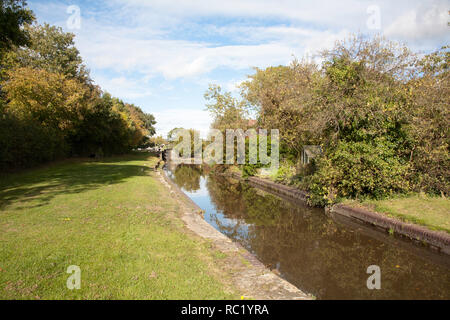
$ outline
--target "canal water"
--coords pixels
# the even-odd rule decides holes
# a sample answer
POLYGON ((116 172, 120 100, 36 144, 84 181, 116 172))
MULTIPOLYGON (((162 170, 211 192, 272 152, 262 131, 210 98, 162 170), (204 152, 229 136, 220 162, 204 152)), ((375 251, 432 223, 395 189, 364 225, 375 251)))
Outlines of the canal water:
POLYGON ((242 245, 273 271, 302 290, 315 296, 319 299, 450 299, 450 260, 448 256, 409 241, 342 218, 327 216, 323 209, 312 208, 283 199, 233 179, 211 173, 207 167, 190 165, 180 165, 175 167, 170 165, 166 171, 167 175, 200 207, 205 211, 203 218, 216 229, 242 245), (372 275, 367 273, 367 268, 372 265, 380 266, 381 275, 381 289, 368 290, 367 279, 372 275))

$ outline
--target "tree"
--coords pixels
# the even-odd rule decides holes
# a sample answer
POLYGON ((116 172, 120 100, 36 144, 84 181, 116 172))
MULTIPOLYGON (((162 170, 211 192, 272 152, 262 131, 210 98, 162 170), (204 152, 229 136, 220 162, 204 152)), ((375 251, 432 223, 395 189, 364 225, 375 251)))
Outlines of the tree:
POLYGON ((161 136, 155 136, 157 137, 152 137, 148 140, 150 140, 151 146, 157 146, 166 145, 168 143, 166 139, 165 139, 161 136))
POLYGON ((317 170, 310 179, 306 179, 303 185, 311 190, 317 203, 323 204, 341 197, 358 197, 368 195, 377 198, 385 197, 395 192, 403 192, 411 189, 408 177, 411 168, 407 155, 411 147, 411 141, 406 129, 408 108, 405 84, 411 77, 410 68, 416 58, 407 48, 379 37, 368 39, 356 35, 347 41, 338 42, 332 50, 323 51, 322 78, 316 87, 311 111, 310 123, 324 146, 324 158, 317 161, 317 170))
POLYGON ((450 194, 450 158, 449 154, 450 142, 449 128, 450 110, 450 53, 449 46, 444 46, 439 50, 425 56, 415 64, 417 75, 408 84, 407 89, 409 93, 408 100, 409 112, 405 113, 408 117, 408 133, 411 137, 410 159, 414 166, 413 178, 418 189, 432 192, 450 194))
POLYGON ((360 36, 354 36, 347 40, 338 42, 333 49, 322 52, 321 68, 305 60, 295 61, 289 66, 270 67, 264 70, 257 70, 242 86, 242 94, 247 101, 256 108, 262 125, 280 129, 282 143, 298 158, 304 144, 320 144, 325 152, 313 165, 315 171, 306 170, 300 177, 301 187, 310 189, 317 204, 323 204, 341 197, 355 197, 367 195, 380 198, 393 192, 402 192, 410 189, 409 176, 411 166, 408 162, 408 157, 412 144, 407 128, 408 118, 408 91, 406 85, 414 75, 411 70, 416 58, 407 48, 377 36, 371 39, 360 36))
POLYGON ((0 163, 1 167, 20 166, 26 166, 60 157, 79 155, 107 155, 125 153, 138 146, 142 140, 149 132, 146 127, 152 123, 153 116, 144 114, 140 108, 125 103, 106 94, 100 96, 100 90, 79 81, 58 73, 52 73, 42 69, 23 68, 11 69, 8 75, 9 80, 5 83, 4 88, 8 102, 4 107, 5 116, 1 120, 2 148, 0 163), (32 138, 26 130, 27 127, 31 130, 32 138), (31 145, 27 140, 33 141, 31 145), (38 143, 34 140, 39 138, 38 143))
POLYGON ((378 36, 372 39, 367 39, 361 36, 353 36, 349 40, 338 42, 334 48, 323 52, 322 56, 324 60, 322 69, 323 79, 316 88, 315 100, 311 112, 315 115, 312 119, 312 125, 317 129, 317 133, 326 139, 326 144, 330 145, 341 139, 353 140, 372 139, 378 136, 387 135, 395 136, 399 144, 407 143, 401 139, 402 125, 405 121, 406 96, 404 84, 411 77, 410 69, 416 58, 407 48, 378 36))
POLYGON ((84 109, 88 109, 91 105, 92 93, 88 87, 77 81, 57 73, 51 73, 42 69, 36 70, 29 68, 18 68, 9 71, 9 81, 5 83, 4 87, 8 101, 6 111, 17 116, 20 119, 31 119, 38 122, 43 126, 58 128, 63 134, 67 134, 77 126, 77 122, 83 121, 83 117, 84 109))
POLYGON ((254 74, 250 76, 248 80, 241 85, 241 93, 248 105, 252 106, 258 114, 260 125, 265 128, 275 128, 280 130, 281 140, 282 144, 287 146, 295 155, 299 155, 303 144, 311 144, 313 128, 308 120, 310 116, 310 106, 312 99, 313 87, 318 76, 317 66, 305 60, 294 60, 290 66, 285 66, 269 67, 263 70, 256 68, 254 74))
POLYGON ((29 44, 29 35, 27 31, 22 28, 27 24, 31 24, 34 19, 33 12, 26 7, 27 3, 23 0, 0 0, 0 56, 3 50, 8 50, 15 46, 23 46, 29 44))
MULTIPOLYGON (((29 33, 24 28, 26 25, 31 23, 34 19, 32 11, 26 8, 26 1, 14 0, 0 0, 0 82, 4 80, 6 76, 6 72, 13 63, 8 54, 11 50, 13 48, 21 46, 29 45, 30 41, 29 33)), ((5 103, 3 100, 3 93, 0 85, 0 114, 1 114, 5 103)))
MULTIPOLYGON (((191 157, 195 157, 195 152, 201 152, 203 149, 203 142, 200 137, 200 131, 193 129, 175 128, 170 130, 168 134, 168 141, 173 147, 177 147, 176 146, 183 141, 183 137, 185 134, 189 134, 190 142, 189 140, 190 145, 191 157)), ((179 150, 182 157, 183 150, 179 150)))
POLYGON ((171 143, 175 142, 175 133, 180 129, 184 129, 182 128, 177 127, 175 128, 174 128, 168 132, 167 136, 167 140, 171 143))
POLYGON ((17 64, 24 67, 28 67, 36 69, 43 69, 49 72, 62 74, 69 78, 75 79, 88 84, 91 82, 88 71, 84 65, 82 59, 78 50, 75 46, 74 39, 75 35, 71 33, 64 33, 61 28, 47 24, 41 25, 37 25, 26 26, 25 30, 29 35, 30 40, 28 47, 19 47, 15 52, 15 57, 17 64))
POLYGON ((48 25, 27 25, 33 21, 32 12, 26 8, 26 1, 0 1, 0 16, 0 90, 0 168, 26 167, 63 157, 79 155, 96 155, 124 153, 140 145, 145 138, 155 134, 155 119, 153 115, 144 113, 141 108, 102 93, 99 87, 93 85, 79 52, 74 44, 74 34, 64 33, 61 28, 48 25))
POLYGON ((248 126, 248 110, 247 112, 245 101, 234 98, 230 92, 222 93, 221 87, 217 85, 210 85, 208 90, 204 96, 206 100, 210 102, 206 106, 208 111, 213 115, 214 119, 212 126, 212 128, 224 131, 227 129, 241 129, 246 130, 248 126))

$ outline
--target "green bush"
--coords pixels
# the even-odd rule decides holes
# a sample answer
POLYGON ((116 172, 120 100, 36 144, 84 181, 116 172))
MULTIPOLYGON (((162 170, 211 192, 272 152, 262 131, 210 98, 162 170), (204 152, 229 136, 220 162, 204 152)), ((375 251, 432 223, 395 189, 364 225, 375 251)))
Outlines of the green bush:
MULTIPOLYGON (((265 165, 260 162, 259 153, 259 151, 257 155, 257 163, 255 164, 249 164, 250 160, 249 153, 250 150, 249 145, 249 139, 247 136, 245 139, 245 164, 241 166, 242 172, 242 176, 245 178, 256 175, 259 168, 267 167, 269 165, 265 165)), ((271 138, 269 135, 267 138, 267 153, 269 157, 271 154, 271 138)), ((256 146, 258 151, 260 147, 259 145, 260 141, 259 142, 259 137, 258 135, 256 146)), ((237 149, 235 144, 235 162, 237 159, 237 149)), ((224 158, 226 154, 226 151, 224 151, 224 158)))
POLYGON ((394 145, 383 138, 377 138, 372 141, 352 142, 341 141, 335 149, 330 151, 323 157, 317 160, 317 169, 314 174, 304 179, 303 184, 311 193, 311 204, 316 205, 327 205, 335 202, 340 198, 344 197, 348 198, 369 197, 379 199, 396 193, 408 191, 410 187, 408 177, 410 167, 408 163, 396 155, 394 145))
POLYGON ((64 140, 57 131, 51 128, 41 126, 40 124, 33 121, 22 121, 10 115, 4 114, 0 116, 0 170, 5 170, 13 168, 20 168, 29 167, 43 162, 50 161, 67 156, 68 147, 64 140))
POLYGON ((247 178, 251 176, 255 176, 257 173, 257 169, 261 168, 263 166, 260 164, 244 164, 246 165, 242 165, 242 176, 243 178, 247 178))
POLYGON ((293 178, 295 177, 296 173, 296 167, 294 163, 290 161, 285 160, 280 163, 280 166, 277 171, 271 178, 276 182, 284 184, 291 184, 293 178))

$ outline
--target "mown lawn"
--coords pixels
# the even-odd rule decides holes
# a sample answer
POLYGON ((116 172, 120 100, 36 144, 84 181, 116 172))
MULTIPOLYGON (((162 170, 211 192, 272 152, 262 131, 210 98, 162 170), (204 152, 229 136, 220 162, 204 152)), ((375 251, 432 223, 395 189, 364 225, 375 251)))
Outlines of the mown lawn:
POLYGON ((419 224, 428 227, 429 229, 450 232, 450 200, 442 197, 433 197, 423 194, 413 194, 415 195, 399 196, 395 198, 383 200, 367 200, 360 203, 349 201, 345 204, 355 205, 359 204, 370 209, 399 219, 403 221, 419 224))
POLYGON ((137 154, 124 157, 97 161, 70 161, 24 172, 0 177, 0 299, 221 299, 239 297, 227 289, 221 276, 211 270, 217 255, 205 242, 187 233, 178 217, 179 208, 150 168, 156 163, 157 159, 146 154, 137 154), (81 290, 68 290, 66 283, 68 277, 67 268, 72 265, 81 267, 81 290))

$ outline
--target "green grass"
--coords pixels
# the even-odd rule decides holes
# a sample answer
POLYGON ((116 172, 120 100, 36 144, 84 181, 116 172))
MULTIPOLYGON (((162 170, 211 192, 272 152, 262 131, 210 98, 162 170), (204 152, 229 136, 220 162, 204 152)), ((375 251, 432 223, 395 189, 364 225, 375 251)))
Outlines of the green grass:
POLYGON ((202 240, 186 232, 178 216, 179 208, 150 168, 154 166, 157 160, 143 153, 99 161, 70 161, 24 172, 0 177, 0 299, 223 299, 240 297, 226 289, 223 278, 214 267, 217 254, 202 240), (66 282, 69 276, 66 272, 70 264, 81 267, 81 290, 67 290, 66 282))
POLYGON ((399 219, 403 221, 414 223, 428 227, 429 229, 443 231, 450 233, 450 201, 446 198, 436 196, 434 197, 423 194, 413 194, 415 195, 399 196, 391 199, 381 200, 365 200, 360 203, 353 201, 347 201, 346 204, 355 205, 361 205, 377 212, 385 214, 399 219))

